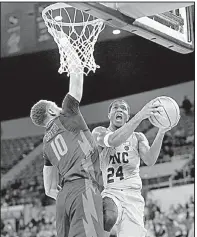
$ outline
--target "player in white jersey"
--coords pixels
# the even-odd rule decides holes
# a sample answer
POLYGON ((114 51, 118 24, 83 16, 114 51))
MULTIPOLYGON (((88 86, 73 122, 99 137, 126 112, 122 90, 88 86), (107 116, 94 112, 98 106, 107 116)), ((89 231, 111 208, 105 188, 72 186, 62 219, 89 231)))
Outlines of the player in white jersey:
POLYGON ((144 226, 143 215, 144 217, 144 200, 141 194, 142 183, 139 173, 140 159, 142 159, 146 165, 150 166, 154 165, 159 155, 164 135, 168 129, 159 129, 151 148, 144 134, 135 132, 134 131, 141 122, 141 121, 153 115, 162 116, 158 113, 162 110, 161 105, 152 102, 145 105, 130 121, 130 107, 124 100, 116 100, 110 105, 108 115, 110 122, 109 128, 99 127, 95 128, 92 133, 99 147, 101 163, 101 167, 104 183, 104 189, 102 193, 104 205, 104 229, 109 232, 116 226, 116 233, 118 237, 145 237, 146 233, 144 226))

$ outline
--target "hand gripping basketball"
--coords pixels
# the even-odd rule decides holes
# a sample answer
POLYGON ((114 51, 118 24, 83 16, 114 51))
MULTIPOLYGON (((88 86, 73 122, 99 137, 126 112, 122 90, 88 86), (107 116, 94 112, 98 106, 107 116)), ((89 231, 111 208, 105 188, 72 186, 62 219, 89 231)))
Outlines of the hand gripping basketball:
POLYGON ((151 101, 144 106, 139 113, 140 113, 142 119, 146 119, 153 115, 161 116, 160 113, 162 110, 162 105, 158 103, 154 103, 154 100, 151 101))
POLYGON ((162 109, 160 112, 161 113, 155 113, 149 117, 150 122, 155 126, 161 129, 163 130, 161 131, 167 131, 171 129, 177 125, 180 119, 180 111, 179 106, 175 100, 170 97, 164 96, 160 96, 150 102, 154 105, 160 105, 162 109))

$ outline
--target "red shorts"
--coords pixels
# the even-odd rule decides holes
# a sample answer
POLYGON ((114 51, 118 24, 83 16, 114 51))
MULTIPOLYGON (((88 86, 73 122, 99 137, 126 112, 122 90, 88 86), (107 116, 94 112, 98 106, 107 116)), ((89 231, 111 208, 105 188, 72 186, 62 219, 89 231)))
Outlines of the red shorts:
POLYGON ((81 179, 69 182, 66 182, 61 190, 58 195, 56 205, 56 218, 57 236, 60 237, 103 237, 106 235, 103 226, 103 211, 102 198, 100 193, 97 187, 89 180, 81 179))

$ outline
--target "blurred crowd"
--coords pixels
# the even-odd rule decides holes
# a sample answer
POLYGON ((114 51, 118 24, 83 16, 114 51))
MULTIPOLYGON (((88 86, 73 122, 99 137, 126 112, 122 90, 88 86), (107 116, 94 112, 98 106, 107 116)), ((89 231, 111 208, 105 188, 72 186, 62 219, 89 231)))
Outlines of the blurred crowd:
POLYGON ((151 199, 147 199, 146 203, 145 212, 145 226, 148 231, 147 232, 147 237, 194 237, 194 235, 192 235, 194 228, 194 197, 192 196, 189 200, 188 202, 183 205, 179 204, 175 205, 171 205, 168 211, 167 212, 163 212, 160 207, 156 201, 153 202, 151 199))
POLYGON ((37 177, 33 177, 31 181, 30 182, 26 182, 26 180, 22 179, 17 179, 12 182, 9 182, 6 188, 1 189, 1 207, 5 207, 10 206, 28 204, 36 204, 41 201, 42 206, 46 206, 54 203, 52 199, 46 196, 44 190, 43 180, 37 177))
POLYGON ((16 220, 16 224, 14 227, 12 223, 7 223, 5 224, 1 219, 1 237, 55 237, 57 236, 56 231, 56 226, 55 215, 53 214, 48 214, 42 206, 37 205, 36 208, 37 210, 39 207, 40 211, 26 224, 24 224, 23 217, 20 218, 22 219, 18 219, 16 220))
POLYGON ((8 172, 11 168, 22 160, 40 144, 41 144, 43 137, 43 136, 38 135, 40 136, 35 136, 22 138, 12 139, 6 139, 1 141, 1 174, 3 175, 8 172))
MULTIPOLYGON (((157 201, 154 201, 149 198, 146 200, 145 213, 145 227, 147 230, 147 237, 194 237, 193 230, 194 232, 194 198, 193 196, 183 205, 179 204, 175 205, 171 205, 168 211, 164 212, 161 209, 157 201)), ((55 222, 55 215, 51 213, 48 215, 44 208, 37 203, 36 207, 40 209, 40 210, 25 226, 22 220, 17 220, 18 225, 15 229, 10 223, 5 224, 1 219, 1 237, 56 237, 55 222)))
POLYGON ((188 97, 188 96, 185 95, 183 101, 182 100, 182 105, 180 107, 184 109, 184 110, 187 115, 192 113, 194 110, 194 104, 192 104, 192 103, 188 97))

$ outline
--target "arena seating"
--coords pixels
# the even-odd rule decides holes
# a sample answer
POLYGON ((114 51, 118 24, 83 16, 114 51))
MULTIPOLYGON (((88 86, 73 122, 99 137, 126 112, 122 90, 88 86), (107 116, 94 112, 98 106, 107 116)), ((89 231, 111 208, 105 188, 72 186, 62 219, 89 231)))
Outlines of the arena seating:
MULTIPOLYGON (((168 211, 164 212, 161 210, 160 206, 157 201, 152 201, 149 197, 146 201, 145 212, 145 227, 148 231, 146 237, 195 237, 188 234, 193 231, 194 227, 194 198, 192 195, 187 202, 183 205, 179 204, 175 206, 172 205, 168 211)), ((10 224, 5 224, 1 220, 1 237, 15 236, 16 237, 56 237, 55 222, 55 216, 52 214, 48 215, 43 207, 40 207, 40 203, 38 202, 34 204, 35 208, 40 208, 40 212, 38 212, 36 217, 30 220, 26 225, 22 224, 18 227, 16 231, 12 228, 10 224)))
MULTIPOLYGON (((180 156, 182 155, 189 154, 193 155, 194 153, 194 115, 193 113, 189 114, 186 114, 181 108, 181 117, 180 121, 177 126, 165 134, 164 140, 162 146, 162 147, 159 158, 158 157, 157 163, 161 163, 168 162, 174 157, 180 156)), ((153 127, 146 132, 146 136, 148 139, 150 144, 152 144, 158 130, 158 128, 153 127)), ((141 166, 145 165, 142 160, 141 162, 141 166)))
POLYGON ((14 139, 10 139, 2 140, 1 143, 1 174, 4 174, 9 170, 21 160, 38 145, 42 142, 42 136, 35 136, 33 137, 29 137, 14 139))
POLYGON ((191 114, 186 114, 184 110, 182 108, 181 110, 181 116, 180 121, 177 126, 178 127, 176 127, 172 129, 172 133, 175 132, 176 132, 177 128, 183 127, 186 134, 186 136, 193 134, 194 134, 195 129, 194 128, 195 117, 194 116, 194 112, 189 113, 191 114))
POLYGON ((29 237, 56 237, 56 228, 55 215, 50 213, 50 214, 46 212, 45 208, 41 206, 41 203, 37 202, 37 203, 33 205, 35 209, 40 209, 40 211, 35 214, 34 213, 34 218, 33 218, 25 225, 22 218, 18 220, 19 223, 23 223, 18 226, 16 230, 12 227, 11 223, 4 223, 1 219, 1 237, 29 237))
POLYGON ((145 215, 145 226, 148 230, 147 237, 158 237, 162 236, 171 237, 188 237, 190 232, 192 230, 194 222, 194 197, 192 196, 185 205, 177 204, 179 205, 175 206, 172 205, 168 211, 167 212, 163 212, 157 202, 153 202, 150 198, 146 200, 145 215))
POLYGON ((41 153, 39 156, 35 157, 35 160, 20 173, 13 182, 10 182, 6 188, 2 190, 2 195, 1 204, 5 206, 8 205, 14 205, 32 203, 33 199, 35 198, 39 198, 42 200, 42 204, 44 205, 48 205, 49 203, 53 202, 51 198, 47 197, 44 192, 43 179, 42 171, 43 167, 43 158, 41 153), (14 193, 13 191, 14 188, 14 193))

